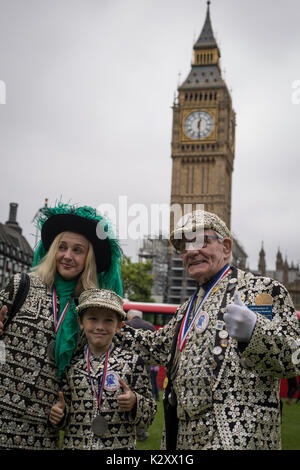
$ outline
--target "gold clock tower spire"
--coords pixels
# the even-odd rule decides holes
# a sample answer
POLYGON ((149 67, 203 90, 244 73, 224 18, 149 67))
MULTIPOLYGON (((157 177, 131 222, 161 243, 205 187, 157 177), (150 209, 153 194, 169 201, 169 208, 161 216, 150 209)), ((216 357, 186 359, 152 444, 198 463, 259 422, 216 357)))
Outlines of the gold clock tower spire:
MULTIPOLYGON (((191 70, 186 79, 178 88, 178 95, 173 107, 172 154, 172 177, 171 204, 189 205, 195 208, 197 204, 204 204, 205 209, 220 216, 230 228, 231 216, 231 184, 234 158, 235 122, 235 113, 232 107, 231 96, 223 79, 220 67, 220 51, 213 32, 210 15, 210 1, 208 1, 206 17, 202 31, 193 48, 194 56, 191 70)), ((171 224, 170 228, 172 231, 174 222, 171 216, 171 224)))

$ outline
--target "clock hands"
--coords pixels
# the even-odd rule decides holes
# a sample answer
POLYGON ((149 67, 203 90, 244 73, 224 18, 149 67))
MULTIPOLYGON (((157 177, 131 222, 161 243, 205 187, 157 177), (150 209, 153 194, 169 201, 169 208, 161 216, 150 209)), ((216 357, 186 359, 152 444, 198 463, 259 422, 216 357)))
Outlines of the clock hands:
POLYGON ((201 137, 201 124, 202 120, 203 119, 199 118, 197 128, 198 126, 198 136, 201 137))

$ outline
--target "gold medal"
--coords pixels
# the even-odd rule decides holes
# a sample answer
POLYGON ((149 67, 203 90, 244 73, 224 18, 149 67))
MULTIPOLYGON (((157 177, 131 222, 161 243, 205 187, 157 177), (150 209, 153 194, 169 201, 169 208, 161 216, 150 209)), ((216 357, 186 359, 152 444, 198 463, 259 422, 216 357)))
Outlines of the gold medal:
POLYGON ((99 437, 103 436, 107 431, 108 429, 108 425, 107 421, 101 416, 99 415, 94 418, 91 424, 91 427, 94 434, 99 437))
POLYGON ((266 293, 261 293, 255 297, 255 304, 258 305, 272 305, 273 303, 273 299, 271 295, 266 293))

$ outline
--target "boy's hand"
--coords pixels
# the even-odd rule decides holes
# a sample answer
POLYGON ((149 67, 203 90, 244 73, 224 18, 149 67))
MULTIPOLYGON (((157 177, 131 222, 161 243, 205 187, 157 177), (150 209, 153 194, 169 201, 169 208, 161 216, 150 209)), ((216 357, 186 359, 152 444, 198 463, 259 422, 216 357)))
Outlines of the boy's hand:
POLYGON ((124 381, 120 378, 119 377, 119 382, 124 392, 124 393, 118 396, 117 401, 119 406, 122 411, 131 411, 134 407, 136 403, 136 396, 135 394, 124 381))
POLYGON ((59 400, 56 404, 52 406, 49 417, 49 420, 52 425, 57 425, 63 419, 66 406, 63 394, 63 392, 59 392, 59 400))
POLYGON ((0 311, 0 335, 2 335, 4 330, 4 323, 3 323, 5 316, 7 312, 7 306, 5 305, 3 305, 0 311))

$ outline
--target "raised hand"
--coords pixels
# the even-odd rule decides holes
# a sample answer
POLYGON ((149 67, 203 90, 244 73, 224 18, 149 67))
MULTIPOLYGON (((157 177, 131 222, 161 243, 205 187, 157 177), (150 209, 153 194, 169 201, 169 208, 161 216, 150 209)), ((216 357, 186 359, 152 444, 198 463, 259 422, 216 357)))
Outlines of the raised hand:
POLYGON ((136 403, 136 396, 135 394, 125 382, 120 378, 119 377, 119 382, 122 388, 124 393, 118 396, 117 401, 119 406, 122 411, 131 411, 134 407, 136 403))
POLYGON ((235 292, 234 297, 234 303, 227 306, 226 311, 224 315, 224 319, 228 332, 231 337, 236 339, 241 342, 249 342, 251 338, 254 327, 256 323, 257 318, 256 314, 249 309, 242 301, 239 292, 235 292))
POLYGON ((63 394, 64 393, 60 391, 58 395, 59 395, 59 400, 56 404, 52 406, 49 417, 49 420, 51 424, 56 425, 60 423, 64 416, 66 406, 63 394))

